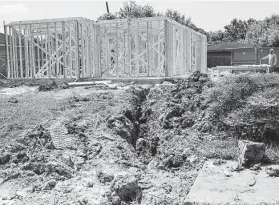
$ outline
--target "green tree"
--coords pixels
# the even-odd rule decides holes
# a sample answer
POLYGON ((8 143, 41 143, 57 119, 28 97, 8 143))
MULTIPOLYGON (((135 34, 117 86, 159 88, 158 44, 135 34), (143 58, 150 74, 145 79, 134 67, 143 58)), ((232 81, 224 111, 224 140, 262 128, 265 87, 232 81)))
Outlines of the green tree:
POLYGON ((110 13, 106 13, 97 18, 97 20, 110 20, 117 19, 117 15, 115 14, 110 13))
POLYGON ((266 27, 265 27, 263 22, 261 21, 253 23, 249 26, 249 27, 246 33, 245 40, 246 43, 251 44, 256 44, 261 45, 265 44, 264 36, 265 30, 266 32, 266 27))
POLYGON ((271 46, 276 47, 278 47, 279 45, 279 26, 275 24, 271 26, 266 30, 267 41, 267 45, 271 47, 271 46))
POLYGON ((270 20, 270 18, 266 18, 262 21, 259 21, 252 24, 250 26, 246 34, 245 42, 248 43, 252 43, 256 44, 260 46, 266 47, 279 46, 279 24, 275 23, 277 22, 273 20, 270 20))
POLYGON ((228 39, 231 41, 236 41, 241 39, 245 39, 246 34, 248 27, 248 25, 246 21, 239 20, 235 18, 236 19, 233 19, 229 25, 224 26, 226 34, 227 32, 228 34, 228 39))
POLYGON ((250 18, 247 20, 247 24, 248 28, 252 25, 258 22, 256 19, 250 18))
POLYGON ((208 33, 209 37, 208 40, 208 44, 210 45, 219 44, 217 43, 221 43, 226 40, 224 40, 226 36, 225 37, 225 32, 224 32, 220 30, 216 31, 212 32, 212 31, 208 33))
POLYGON ((166 11, 164 16, 170 18, 179 23, 183 25, 187 26, 192 29, 198 32, 202 33, 207 36, 208 36, 208 33, 203 29, 199 28, 192 22, 190 17, 186 18, 184 14, 182 14, 179 12, 175 10, 171 10, 169 9, 166 11))
POLYGON ((275 25, 279 25, 279 15, 273 15, 275 14, 271 15, 270 17, 266 17, 264 20, 264 23, 268 26, 275 25))
POLYGON ((165 17, 166 17, 170 18, 183 25, 184 25, 188 26, 191 22, 191 18, 186 19, 185 17, 186 16, 181 14, 177 11, 168 9, 165 13, 165 17))
POLYGON ((134 1, 127 1, 123 3, 123 8, 120 8, 120 11, 117 13, 119 18, 128 18, 126 17, 133 18, 151 17, 153 17, 157 16, 157 15, 152 7, 153 6, 148 5, 144 5, 144 6, 139 5, 134 1))

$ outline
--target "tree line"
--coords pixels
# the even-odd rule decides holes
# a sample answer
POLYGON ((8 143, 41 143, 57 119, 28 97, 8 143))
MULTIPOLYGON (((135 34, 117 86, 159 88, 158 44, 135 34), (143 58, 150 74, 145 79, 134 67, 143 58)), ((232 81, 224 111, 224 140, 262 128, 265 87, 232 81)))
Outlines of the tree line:
POLYGON ((119 11, 115 13, 106 13, 97 18, 100 20, 105 20, 127 18, 135 18, 150 17, 163 16, 168 17, 183 25, 187 26, 198 32, 205 34, 207 37, 208 45, 213 45, 225 42, 238 42, 248 44, 255 44, 264 47, 273 47, 279 46, 279 15, 272 15, 269 17, 267 17, 263 20, 258 20, 251 18, 247 20, 233 19, 229 24, 224 26, 224 31, 219 30, 217 31, 210 31, 208 32, 203 29, 198 27, 192 22, 190 17, 185 18, 185 15, 175 10, 168 9, 163 13, 155 11, 152 6, 148 5, 139 5, 134 1, 125 1, 119 11))
POLYGON ((236 18, 231 21, 229 25, 224 26, 224 31, 220 31, 222 30, 212 32, 208 32, 208 44, 210 45, 219 44, 217 43, 236 41, 241 43, 250 44, 255 44, 264 47, 275 47, 279 46, 279 15, 272 15, 269 17, 267 17, 263 20, 256 20, 252 18, 248 19, 247 21, 243 20, 236 19, 236 18))

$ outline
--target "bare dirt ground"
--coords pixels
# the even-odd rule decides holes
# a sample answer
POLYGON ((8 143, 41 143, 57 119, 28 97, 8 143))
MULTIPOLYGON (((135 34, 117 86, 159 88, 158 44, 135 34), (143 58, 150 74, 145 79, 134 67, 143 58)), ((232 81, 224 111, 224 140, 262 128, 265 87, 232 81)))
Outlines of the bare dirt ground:
MULTIPOLYGON (((206 76, 197 74, 187 79, 174 79, 159 85, 135 85, 121 84, 111 85, 99 84, 88 86, 62 89, 58 88, 46 91, 39 91, 38 87, 21 86, 8 90, 4 88, 0 89, 0 141, 0 204, 26 204, 30 205, 51 204, 103 205, 108 204, 143 204, 147 205, 176 204, 182 205, 200 169, 208 158, 217 158, 227 160, 236 159, 237 151, 237 138, 225 135, 223 131, 214 132, 211 124, 205 121, 211 103, 204 97, 213 84, 206 76)), ((276 161, 278 155, 274 149, 268 149, 276 161)))

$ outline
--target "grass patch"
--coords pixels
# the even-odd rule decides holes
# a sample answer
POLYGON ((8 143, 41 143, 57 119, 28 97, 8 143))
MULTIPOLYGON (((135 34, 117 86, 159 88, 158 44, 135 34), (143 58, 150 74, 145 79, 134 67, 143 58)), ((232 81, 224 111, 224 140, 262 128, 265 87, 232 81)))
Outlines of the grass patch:
POLYGON ((246 73, 244 74, 234 75, 226 77, 215 83, 213 87, 203 91, 203 98, 207 100, 207 109, 202 113, 205 117, 201 121, 197 122, 199 130, 212 131, 226 131, 231 136, 238 139, 248 139, 256 141, 273 142, 279 142, 279 136, 279 109, 278 101, 279 97, 279 75, 275 74, 250 74, 246 73), (207 129, 203 129, 205 125, 207 129))

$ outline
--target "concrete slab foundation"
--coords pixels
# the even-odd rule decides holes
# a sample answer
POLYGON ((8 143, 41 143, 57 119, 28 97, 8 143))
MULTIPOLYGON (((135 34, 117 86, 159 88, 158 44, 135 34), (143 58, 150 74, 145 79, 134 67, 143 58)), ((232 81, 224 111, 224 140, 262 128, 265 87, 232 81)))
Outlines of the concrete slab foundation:
POLYGON ((111 78, 104 77, 100 78, 92 78, 80 80, 84 82, 89 81, 111 81, 113 83, 129 83, 133 82, 135 84, 159 84, 163 82, 166 78, 164 77, 147 77, 127 78, 111 78))
MULTIPOLYGON (((79 79, 78 82, 91 82, 102 81, 106 82, 109 81, 112 83, 131 83, 133 82, 135 84, 159 84, 163 82, 166 78, 164 77, 152 77, 132 78, 107 78, 103 77, 105 78, 89 78, 79 79)), ((39 79, 7 79, 7 80, 18 83, 31 83, 34 85, 38 85, 46 83, 51 83, 53 80, 58 83, 65 82, 69 83, 72 82, 77 82, 77 80, 73 78, 51 78, 53 79, 47 78, 43 78, 39 79)), ((91 84, 89 83, 84 83, 87 84, 91 84)))
POLYGON ((231 167, 236 167, 236 162, 229 161, 224 164, 218 165, 214 165, 212 160, 205 163, 189 193, 185 202, 185 205, 196 204, 205 204, 209 205, 224 204, 243 204, 252 205, 261 204, 279 204, 279 177, 269 177, 265 170, 265 167, 261 167, 261 170, 257 171, 248 170, 248 169, 239 172, 231 171, 231 167))

